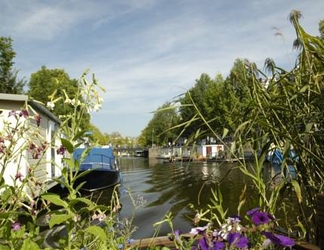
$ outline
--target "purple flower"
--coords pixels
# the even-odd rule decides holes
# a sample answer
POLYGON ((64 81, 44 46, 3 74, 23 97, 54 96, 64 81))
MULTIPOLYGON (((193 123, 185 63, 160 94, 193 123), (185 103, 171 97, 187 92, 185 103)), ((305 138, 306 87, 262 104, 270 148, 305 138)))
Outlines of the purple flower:
POLYGON ((248 211, 247 214, 249 216, 251 216, 255 213, 261 210, 259 209, 261 208, 255 208, 253 209, 248 211))
POLYGON ((128 242, 127 240, 128 244, 132 244, 136 241, 134 239, 130 238, 129 240, 128 238, 128 242))
POLYGON ((21 228, 21 224, 18 222, 14 222, 11 226, 11 227, 13 231, 17 231, 21 228))
POLYGON ((269 217, 268 213, 262 212, 255 212, 254 214, 253 212, 252 219, 251 217, 253 223, 258 226, 259 225, 266 224, 268 223, 270 218, 269 217))
POLYGON ((224 247, 226 247, 224 242, 220 241, 215 241, 217 242, 213 242, 213 250, 221 250, 226 248, 224 247))
POLYGON ((206 238, 203 237, 198 240, 199 249, 203 250, 207 250, 209 249, 209 245, 206 238))
POLYGON ((273 244, 285 247, 291 247, 295 245, 295 241, 292 239, 288 237, 281 235, 274 234, 270 232, 268 232, 262 231, 264 232, 260 232, 269 239, 273 244))
POLYGON ((230 222, 233 223, 240 223, 242 219, 239 215, 233 215, 228 218, 230 218, 230 222))
POLYGON ((198 247, 193 247, 192 250, 198 250, 196 249, 205 250, 221 250, 226 248, 226 246, 224 242, 222 241, 212 241, 211 246, 209 245, 208 240, 204 237, 203 237, 198 240, 198 247))
POLYGON ((227 240, 230 245, 235 247, 242 248, 246 248, 248 245, 248 239, 244 236, 239 233, 235 232, 236 233, 229 233, 227 237, 227 240))
POLYGON ((237 220, 241 221, 242 220, 241 216, 237 215, 233 215, 229 217, 235 221, 237 220))
POLYGON ((179 230, 175 230, 173 235, 172 235, 168 237, 170 241, 174 241, 174 239, 178 241, 180 241, 180 235, 183 233, 179 230))
POLYGON ((175 230, 174 235, 176 240, 180 240, 180 235, 183 233, 179 230, 175 230))

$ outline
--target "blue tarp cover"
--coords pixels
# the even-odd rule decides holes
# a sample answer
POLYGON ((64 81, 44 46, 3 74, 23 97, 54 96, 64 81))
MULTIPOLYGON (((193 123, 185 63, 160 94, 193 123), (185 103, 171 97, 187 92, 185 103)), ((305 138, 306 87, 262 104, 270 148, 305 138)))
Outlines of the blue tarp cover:
MULTIPOLYGON (((276 174, 280 173, 282 171, 283 155, 282 151, 278 149, 273 149, 268 153, 267 160, 270 161, 274 169, 276 174)), ((288 164, 288 169, 286 174, 290 174, 293 179, 296 179, 296 173, 295 169, 293 165, 288 164)), ((290 160, 297 161, 298 161, 298 158, 293 150, 289 151, 289 156, 290 160)))
MULTIPOLYGON (((88 169, 94 167, 98 167, 100 166, 104 168, 113 168, 115 162, 115 158, 113 153, 113 149, 110 147, 104 148, 100 148, 96 147, 91 149, 87 156, 85 157, 83 162, 80 162, 81 164, 80 169, 88 169)), ((73 158, 78 160, 80 161, 82 153, 87 149, 85 148, 77 148, 74 152, 73 154, 73 158)))

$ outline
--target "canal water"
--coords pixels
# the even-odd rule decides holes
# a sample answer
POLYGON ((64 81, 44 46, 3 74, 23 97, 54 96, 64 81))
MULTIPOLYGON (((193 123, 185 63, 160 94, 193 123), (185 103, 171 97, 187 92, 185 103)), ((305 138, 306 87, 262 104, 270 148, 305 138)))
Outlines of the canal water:
MULTIPOLYGON (((163 224, 162 227, 153 227, 154 223, 163 220, 164 216, 170 212, 172 213, 174 229, 178 229, 185 233, 189 231, 194 226, 193 219, 196 212, 189 204, 193 204, 195 209, 207 209, 209 204, 211 204, 212 190, 216 190, 217 185, 221 183, 220 187, 223 195, 224 205, 225 209, 229 209, 228 215, 237 214, 237 205, 244 186, 246 183, 250 193, 254 186, 248 182, 235 163, 164 163, 158 160, 152 160, 141 158, 125 158, 120 158, 120 165, 123 176, 123 184, 119 187, 120 199, 122 208, 118 215, 121 220, 127 219, 132 221, 132 225, 138 229, 133 234, 133 238, 141 238, 152 237, 159 228, 157 235, 166 235, 171 232, 170 228, 167 224, 163 224)), ((251 208, 253 201, 247 198, 247 210, 251 208)), ((103 193, 100 198, 105 200, 105 194, 103 193)))

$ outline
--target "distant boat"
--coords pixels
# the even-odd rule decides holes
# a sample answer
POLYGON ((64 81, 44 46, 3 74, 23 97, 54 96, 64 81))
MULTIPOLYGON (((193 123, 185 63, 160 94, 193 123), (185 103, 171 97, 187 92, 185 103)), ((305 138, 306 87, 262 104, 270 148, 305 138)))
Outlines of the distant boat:
POLYGON ((171 153, 163 153, 161 154, 156 156, 156 159, 169 160, 171 161, 172 156, 171 153))
MULTIPOLYGON (((274 171, 275 176, 282 173, 287 177, 289 177, 293 179, 296 179, 296 171, 293 165, 292 164, 288 164, 284 172, 283 165, 282 166, 284 159, 283 154, 281 150, 277 148, 271 148, 273 149, 269 150, 267 157, 267 159, 270 163, 274 171)), ((298 158, 292 149, 289 152, 289 161, 291 162, 298 161, 298 158)))
POLYGON ((82 162, 81 161, 82 153, 88 148, 77 148, 72 157, 80 162, 80 167, 78 173, 81 176, 76 179, 74 186, 76 187, 82 183, 84 183, 80 189, 84 191, 92 192, 104 189, 115 186, 122 181, 122 176, 118 165, 115 158, 112 147, 109 146, 105 147, 97 147, 91 148, 88 154, 87 154, 82 162))

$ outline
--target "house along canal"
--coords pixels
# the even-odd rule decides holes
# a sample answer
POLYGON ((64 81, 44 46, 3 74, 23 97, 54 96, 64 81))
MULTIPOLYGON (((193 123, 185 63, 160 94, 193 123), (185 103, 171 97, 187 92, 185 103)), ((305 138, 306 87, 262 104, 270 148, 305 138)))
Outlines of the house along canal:
MULTIPOLYGON (((148 238, 153 236, 157 228, 152 225, 162 220, 167 213, 172 212, 174 229, 178 229, 185 233, 189 232, 192 227, 194 227, 193 221, 196 211, 190 207, 190 203, 194 205, 195 209, 207 210, 213 196, 211 189, 215 191, 220 182, 220 187, 223 197, 223 202, 224 210, 228 209, 228 215, 237 214, 237 208, 242 191, 246 185, 247 189, 246 200, 245 204, 241 210, 241 216, 244 217, 246 211, 255 207, 256 194, 253 194, 255 189, 253 183, 247 178, 242 173, 237 167, 239 163, 164 163, 158 160, 152 160, 141 158, 125 158, 120 158, 120 165, 123 176, 123 182, 119 189, 119 196, 122 207, 118 215, 121 220, 125 218, 132 220, 132 225, 138 229, 133 234, 133 239, 148 238)), ((96 195, 100 197, 100 202, 110 205, 110 198, 108 190, 96 195)), ((166 235, 172 231, 165 222, 159 229, 159 236, 166 235)))

